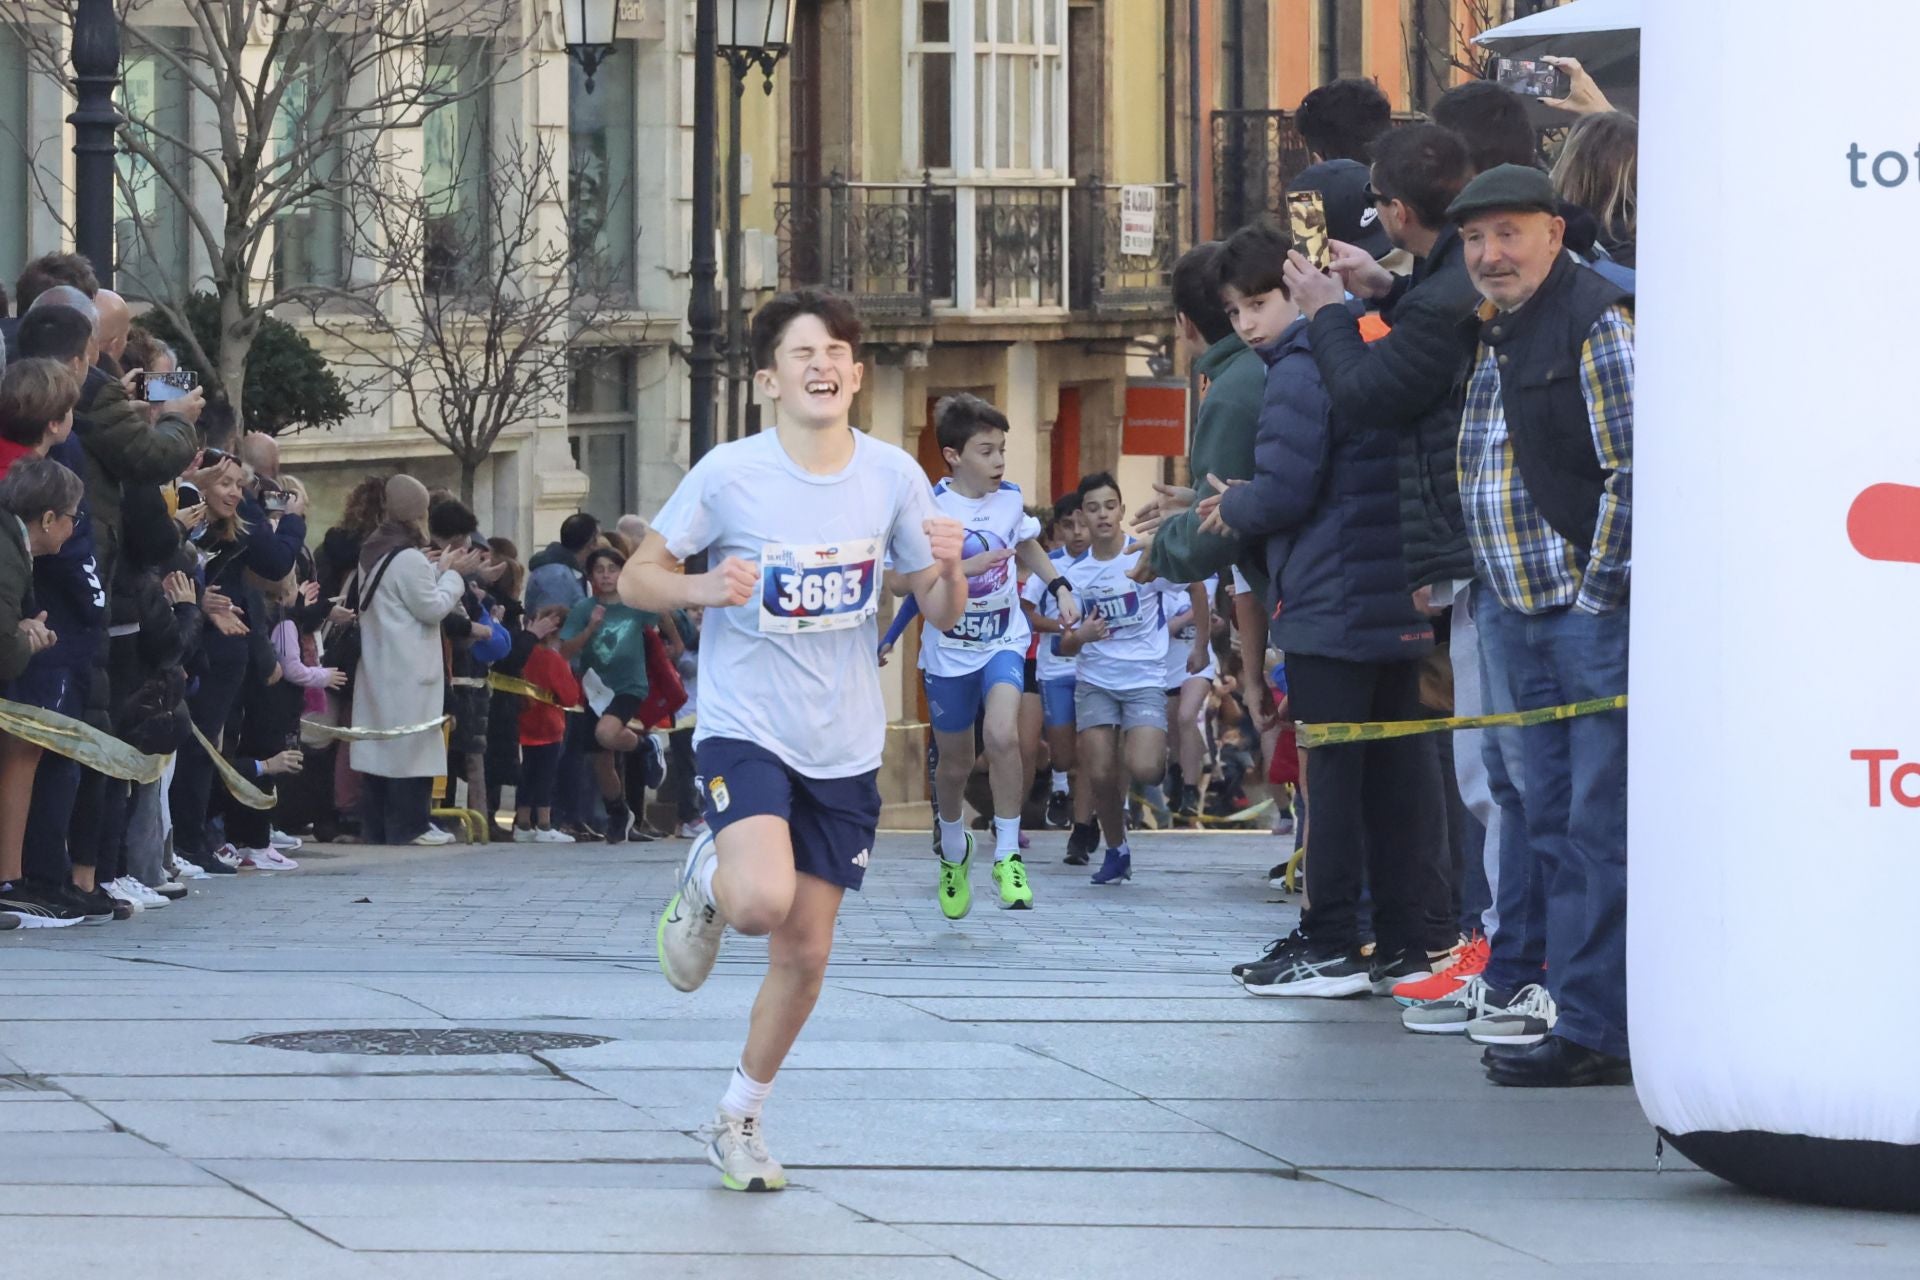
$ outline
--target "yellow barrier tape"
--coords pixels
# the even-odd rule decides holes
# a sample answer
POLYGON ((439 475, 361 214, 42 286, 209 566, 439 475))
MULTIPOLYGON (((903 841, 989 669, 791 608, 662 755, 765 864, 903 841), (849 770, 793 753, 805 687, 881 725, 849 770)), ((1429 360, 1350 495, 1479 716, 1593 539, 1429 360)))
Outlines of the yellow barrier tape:
POLYGON ((1507 727, 1526 727, 1583 716, 1625 709, 1629 701, 1626 694, 1615 697, 1589 700, 1520 712, 1412 721, 1314 724, 1299 723, 1295 726, 1299 746, 1306 748, 1364 742, 1449 731, 1507 727))
POLYGON ((416 725, 387 729, 360 728, 333 726, 309 719, 301 719, 300 728, 319 738, 338 741, 380 741, 396 739, 438 729, 450 718, 445 714, 433 720, 416 725))
POLYGON ((0 699, 0 732, 76 761, 101 774, 142 785, 156 783, 162 776, 169 757, 143 754, 121 740, 72 717, 41 708, 0 699))
POLYGON ((261 790, 237 771, 195 725, 190 724, 194 737, 208 754, 224 784, 235 799, 247 807, 262 811, 271 810, 277 802, 276 795, 261 790))
POLYGON ((577 714, 586 712, 584 707, 565 706, 549 691, 524 680, 498 673, 490 673, 487 679, 488 686, 495 690, 532 699, 550 706, 558 707, 564 711, 577 714))

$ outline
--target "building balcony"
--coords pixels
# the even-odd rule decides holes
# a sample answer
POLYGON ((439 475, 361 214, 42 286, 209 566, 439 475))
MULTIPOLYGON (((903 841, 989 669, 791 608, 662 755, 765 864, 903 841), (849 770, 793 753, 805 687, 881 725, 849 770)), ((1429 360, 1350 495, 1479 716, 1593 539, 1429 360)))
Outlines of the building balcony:
POLYGON ((782 285, 829 287, 857 297, 865 313, 881 321, 909 322, 975 314, 1004 319, 1022 313, 1051 317, 1145 318, 1171 315, 1171 272, 1179 251, 1179 187, 1174 184, 1117 185, 1090 178, 1078 182, 984 183, 926 178, 918 183, 859 183, 835 175, 815 184, 782 184, 776 210, 782 285))

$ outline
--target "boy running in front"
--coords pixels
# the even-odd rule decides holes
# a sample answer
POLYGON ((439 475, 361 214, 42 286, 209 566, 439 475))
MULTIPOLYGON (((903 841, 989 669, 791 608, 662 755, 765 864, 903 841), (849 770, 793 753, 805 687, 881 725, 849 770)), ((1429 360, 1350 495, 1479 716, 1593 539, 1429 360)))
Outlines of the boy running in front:
POLYGON ((701 706, 694 746, 709 832, 696 840, 656 931, 660 967, 675 988, 691 992, 709 976, 726 927, 769 939, 769 967, 753 1010, 745 1049, 706 1136, 708 1157, 730 1190, 777 1190, 787 1182, 760 1134, 759 1117, 772 1081, 818 999, 843 892, 861 887, 882 807, 876 779, 884 742, 885 712, 874 655, 882 565, 890 556, 933 626, 954 627, 967 604, 967 582, 960 569, 962 528, 934 509, 923 472, 912 457, 851 427, 848 413, 864 371, 856 359, 861 325, 852 303, 837 295, 808 291, 780 295, 755 314, 751 337, 756 387, 777 405, 775 429, 716 447, 677 487, 619 581, 628 604, 656 612, 703 605, 701 706), (682 574, 681 562, 710 550, 715 564, 704 574, 682 574))
POLYGON ((1169 641, 1162 590, 1134 582, 1130 576, 1144 556, 1145 546, 1129 541, 1123 523, 1124 505, 1117 482, 1109 473, 1095 473, 1082 479, 1078 490, 1091 537, 1090 552, 1065 569, 1074 592, 1085 604, 1086 618, 1060 638, 1060 656, 1078 658, 1075 707, 1078 730, 1078 761, 1091 790, 1095 812, 1107 845, 1102 868, 1091 876, 1094 884, 1106 885, 1131 879, 1131 856, 1126 836, 1125 803, 1129 780, 1143 786, 1160 780, 1166 772, 1167 715, 1164 683, 1169 641))
POLYGON ((963 524, 968 588, 967 608, 955 627, 927 631, 920 658, 938 759, 935 774, 940 867, 938 897, 944 916, 957 921, 970 912, 974 837, 963 828, 963 795, 975 758, 974 727, 979 719, 994 808, 995 852, 994 879, 1003 908, 1030 909, 1033 897, 1019 853, 1022 803, 1030 780, 1020 745, 1019 716, 1025 681, 1025 655, 1031 633, 1009 560, 1014 555, 1053 593, 1063 619, 1071 626, 1080 613, 1061 571, 1038 540, 1042 526, 1026 512, 1018 485, 1003 481, 1008 420, 995 407, 974 395, 947 396, 936 407, 934 429, 950 474, 933 488, 939 510, 963 524))

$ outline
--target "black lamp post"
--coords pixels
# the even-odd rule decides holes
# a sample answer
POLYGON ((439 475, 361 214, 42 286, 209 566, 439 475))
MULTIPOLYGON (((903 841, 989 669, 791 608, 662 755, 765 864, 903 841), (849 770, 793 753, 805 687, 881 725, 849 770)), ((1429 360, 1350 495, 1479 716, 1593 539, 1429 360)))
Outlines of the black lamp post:
POLYGON ((74 12, 71 58, 77 106, 68 119, 74 130, 76 222, 75 249, 89 260, 102 287, 112 286, 114 267, 115 158, 117 129, 121 119, 113 103, 113 89, 119 80, 120 58, 119 27, 112 0, 78 0, 74 12))
POLYGON ((791 46, 795 0, 720 0, 717 54, 729 63, 733 96, 730 114, 727 183, 727 264, 726 357, 728 366, 727 421, 729 433, 739 429, 741 393, 747 376, 744 325, 742 313, 744 241, 742 226, 742 106, 749 75, 756 66, 762 72, 765 93, 772 95, 774 69, 791 46))
POLYGON ((582 69, 585 92, 592 94, 598 69, 614 52, 614 36, 617 13, 617 0, 560 0, 565 42, 568 54, 582 69))

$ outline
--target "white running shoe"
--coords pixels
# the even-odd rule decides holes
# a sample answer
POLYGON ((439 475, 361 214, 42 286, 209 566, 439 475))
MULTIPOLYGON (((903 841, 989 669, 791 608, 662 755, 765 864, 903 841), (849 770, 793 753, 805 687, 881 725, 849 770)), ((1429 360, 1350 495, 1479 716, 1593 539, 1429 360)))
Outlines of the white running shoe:
POLYGON ((701 867, 716 858, 714 837, 710 833, 697 839, 690 848, 676 892, 662 912, 656 930, 656 949, 661 970, 674 988, 690 993, 704 983, 714 965, 725 931, 725 922, 699 887, 701 867))
POLYGON ((787 1182, 782 1166, 770 1156, 761 1133, 758 1118, 734 1117, 723 1110, 717 1112, 715 1121, 699 1130, 699 1136, 707 1141, 706 1153, 709 1162, 722 1173, 723 1186, 732 1191, 765 1192, 783 1189, 787 1182))
POLYGON ((534 831, 532 838, 533 842, 553 844, 572 844, 576 842, 574 837, 562 831, 552 828, 541 828, 534 831))
POLYGON ((533 843, 539 840, 538 832, 533 828, 523 828, 516 825, 512 832, 512 838, 514 843, 533 843))
POLYGON ((162 908, 170 905, 170 900, 134 877, 128 874, 114 882, 127 891, 144 908, 162 908))
POLYGON ((449 845, 456 842, 456 838, 450 833, 430 824, 427 831, 413 839, 410 843, 415 846, 432 847, 449 845))
POLYGON ((152 892, 158 896, 170 901, 180 899, 189 895, 190 890, 182 881, 175 879, 169 879, 156 886, 149 886, 152 892))
POLYGON ((298 870, 299 862, 288 857, 276 847, 251 851, 254 866, 258 869, 284 871, 298 870))
POLYGON ((194 880, 211 878, 210 873, 189 861, 184 859, 177 859, 167 867, 174 877, 181 881, 194 880))
POLYGON ((696 820, 689 822, 681 823, 678 827, 676 833, 677 838, 690 839, 697 839, 708 832, 709 828, 704 820, 696 820))
POLYGON ((270 846, 276 849, 288 852, 297 850, 303 846, 303 839, 273 828, 270 832, 270 846))
POLYGON ((130 907, 137 913, 144 909, 145 904, 126 889, 119 880, 109 881, 96 886, 111 898, 130 907))

